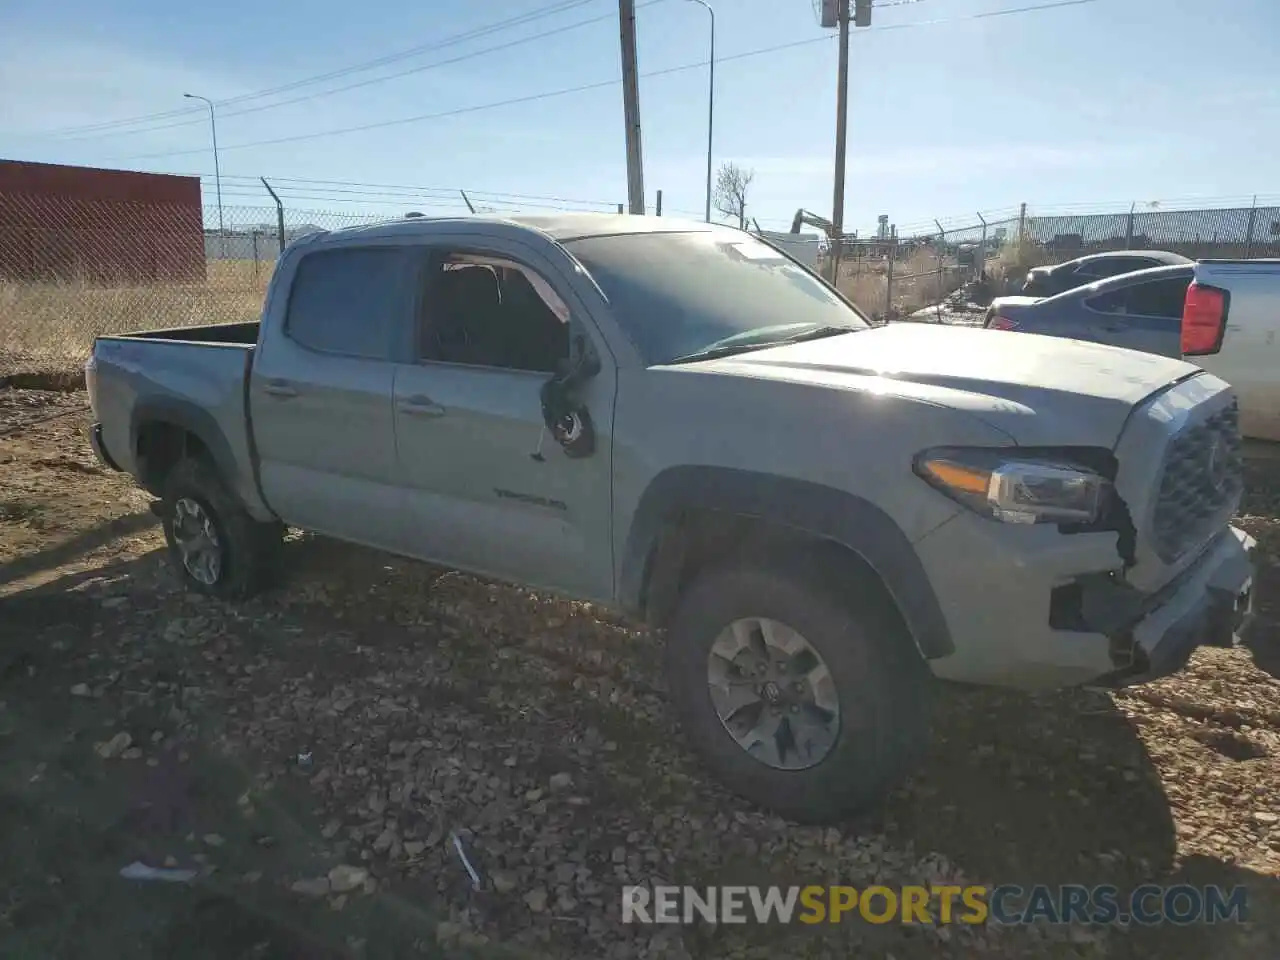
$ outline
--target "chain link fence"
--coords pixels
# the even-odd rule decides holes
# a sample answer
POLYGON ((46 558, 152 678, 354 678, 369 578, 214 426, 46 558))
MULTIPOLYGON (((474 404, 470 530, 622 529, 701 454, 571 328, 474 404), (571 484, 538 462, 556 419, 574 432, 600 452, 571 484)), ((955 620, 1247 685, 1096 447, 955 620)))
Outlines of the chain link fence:
POLYGON ((265 207, 206 207, 120 202, 107 203, 8 194, 0 211, 0 365, 5 368, 79 364, 87 357, 94 337, 167 326, 190 326, 256 319, 278 255, 287 244, 308 233, 386 220, 379 216, 265 207), (222 230, 205 226, 222 222, 222 230))
MULTIPOLYGON (((1180 253, 1192 259, 1240 259, 1280 257, 1280 206, 1258 206, 1169 210, 1139 209, 1137 203, 1124 212, 1038 215, 1024 205, 1011 215, 985 217, 977 213, 977 221, 934 221, 934 229, 886 227, 888 232, 869 239, 845 237, 840 244, 839 288, 878 321, 897 320, 935 305, 970 282, 982 279, 996 292, 1016 290, 1030 267, 1064 262, 1085 255, 1121 250, 1157 249, 1180 253)), ((831 257, 829 252, 819 267, 830 277, 831 257)))
MULTIPOLYGON (((386 215, 291 209, 284 205, 212 207, 84 200, 7 194, 0 205, 0 367, 34 359, 63 364, 82 363, 95 336, 166 326, 182 326, 241 321, 257 317, 278 255, 290 242, 309 233, 386 220, 386 215)), ((838 286, 878 322, 921 314, 973 280, 989 279, 996 292, 1016 286, 1030 267, 1112 250, 1160 248, 1199 258, 1280 257, 1280 206, 1256 206, 1184 210, 1132 209, 1116 213, 1039 216, 1023 205, 1007 216, 976 215, 978 222, 934 221, 934 230, 883 226, 873 238, 845 238, 839 246, 838 286)), ((830 277, 830 250, 818 266, 830 277)))

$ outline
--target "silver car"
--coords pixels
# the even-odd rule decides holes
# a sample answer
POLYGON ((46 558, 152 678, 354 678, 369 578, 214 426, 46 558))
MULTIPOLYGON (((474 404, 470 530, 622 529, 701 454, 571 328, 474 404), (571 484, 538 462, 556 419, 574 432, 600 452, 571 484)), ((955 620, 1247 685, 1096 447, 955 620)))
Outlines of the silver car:
POLYGON ((1193 278, 1194 262, 1141 270, 1099 281, 1047 298, 1013 296, 996 298, 987 310, 984 326, 990 329, 1019 331, 1094 342, 1177 358, 1181 357, 1181 321, 1187 288, 1193 278))

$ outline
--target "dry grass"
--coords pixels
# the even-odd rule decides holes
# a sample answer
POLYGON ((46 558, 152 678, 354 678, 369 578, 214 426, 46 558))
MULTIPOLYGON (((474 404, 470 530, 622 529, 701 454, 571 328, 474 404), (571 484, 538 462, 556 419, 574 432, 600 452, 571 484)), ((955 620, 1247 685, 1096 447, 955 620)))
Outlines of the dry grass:
POLYGON ((951 258, 941 257, 926 249, 917 251, 907 258, 893 262, 893 304, 887 304, 888 284, 888 261, 877 257, 842 261, 838 285, 840 290, 863 310, 877 317, 905 315, 939 301, 959 285, 962 275, 951 258))
POLYGON ((987 270, 988 275, 998 288, 1013 284, 1021 283, 1028 271, 1035 267, 1064 260, 1064 256, 1055 256, 1051 251, 1029 239, 1025 239, 1020 242, 1016 238, 1005 245, 994 260, 988 261, 987 270))
POLYGON ((211 261, 205 283, 178 283, 128 287, 102 287, 79 283, 57 284, 24 284, 0 283, 0 353, 39 360, 78 363, 86 358, 96 336, 118 334, 148 328, 188 326, 245 321, 258 317, 273 264, 248 261, 211 261))

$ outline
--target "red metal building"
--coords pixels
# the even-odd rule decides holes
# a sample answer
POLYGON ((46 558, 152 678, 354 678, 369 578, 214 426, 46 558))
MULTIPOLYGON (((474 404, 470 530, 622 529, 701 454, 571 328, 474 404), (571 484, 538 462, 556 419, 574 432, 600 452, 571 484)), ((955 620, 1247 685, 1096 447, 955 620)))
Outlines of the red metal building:
POLYGON ((200 178, 17 161, 0 160, 0 279, 27 282, 84 282, 102 284, 125 284, 201 280, 206 276, 200 178))

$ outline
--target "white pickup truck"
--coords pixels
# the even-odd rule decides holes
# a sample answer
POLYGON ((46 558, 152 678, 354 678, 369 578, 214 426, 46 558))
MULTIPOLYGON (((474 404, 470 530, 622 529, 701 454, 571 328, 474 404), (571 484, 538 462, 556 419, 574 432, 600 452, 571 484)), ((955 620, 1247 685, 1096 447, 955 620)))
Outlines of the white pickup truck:
POLYGON ((287 249, 274 273, 260 323, 154 331, 98 339, 86 370, 98 455, 155 494, 176 570, 190 588, 230 600, 260 588, 274 570, 285 525, 611 607, 665 630, 667 688, 692 742, 714 772, 746 798, 799 820, 836 822, 882 797, 927 745, 932 677, 1031 689, 1086 683, 1126 686, 1179 670, 1199 644, 1229 645, 1252 614, 1252 538, 1230 525, 1243 489, 1234 393, 1224 381, 1180 360, 1061 339, 909 324, 876 327, 810 270, 744 231, 661 218, 568 214, 542 218, 421 218, 304 237, 287 249))
POLYGON ((1202 260, 1196 264, 1193 282, 1188 289, 1182 323, 1182 353, 1185 358, 1233 385, 1239 401, 1241 434, 1244 438, 1280 442, 1280 311, 1280 259, 1252 260, 1202 260))

